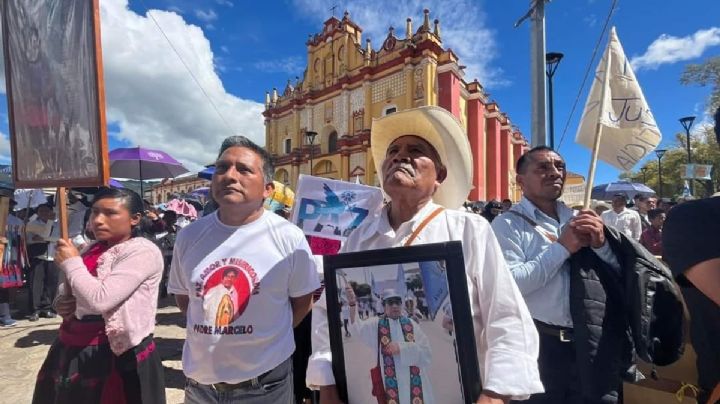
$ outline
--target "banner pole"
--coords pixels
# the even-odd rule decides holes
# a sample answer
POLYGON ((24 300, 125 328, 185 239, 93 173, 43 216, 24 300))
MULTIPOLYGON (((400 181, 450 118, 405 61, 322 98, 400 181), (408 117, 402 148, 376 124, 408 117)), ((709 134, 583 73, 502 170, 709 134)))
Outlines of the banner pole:
POLYGON ((605 72, 605 80, 603 84, 601 93, 598 118, 598 121, 596 125, 595 136, 586 186, 583 205, 583 209, 589 209, 590 207, 591 194, 594 183, 594 179, 602 133, 602 117, 605 112, 605 103, 606 93, 609 86, 609 82, 611 73, 611 59, 612 51, 609 43, 608 45, 605 72))
MULTIPOLYGON (((58 223, 60 227, 60 238, 66 241, 69 241, 68 230, 68 221, 67 200, 66 187, 58 187, 56 190, 55 202, 56 202, 58 217, 58 223)), ((70 285, 67 281, 64 272, 60 271, 60 283, 65 284, 64 295, 71 296, 72 292, 70 285)))

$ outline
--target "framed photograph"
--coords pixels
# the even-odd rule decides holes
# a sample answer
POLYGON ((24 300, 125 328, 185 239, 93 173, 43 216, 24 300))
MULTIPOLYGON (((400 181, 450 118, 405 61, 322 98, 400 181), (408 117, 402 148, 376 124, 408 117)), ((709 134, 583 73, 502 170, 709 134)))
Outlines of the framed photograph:
POLYGON ((109 174, 101 54, 98 0, 3 0, 2 5, 2 31, 14 182, 17 187, 28 188, 49 187, 98 186, 106 183, 109 174))
POLYGON ((335 380, 342 399, 349 404, 474 403, 482 392, 461 241, 448 242, 324 256, 324 273, 326 289, 329 330, 335 380))

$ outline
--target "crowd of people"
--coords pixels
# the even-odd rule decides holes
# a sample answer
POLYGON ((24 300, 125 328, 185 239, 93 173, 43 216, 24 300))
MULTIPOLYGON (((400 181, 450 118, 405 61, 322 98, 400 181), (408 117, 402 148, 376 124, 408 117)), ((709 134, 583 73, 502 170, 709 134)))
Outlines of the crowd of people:
MULTIPOLYGON (((310 399, 303 388, 318 391, 319 403, 341 403, 333 368, 326 295, 320 284, 320 255, 461 240, 482 392, 471 400, 483 404, 525 400, 531 403, 622 403, 622 385, 633 369, 634 359, 627 355, 627 299, 623 276, 635 269, 629 257, 661 255, 682 285, 693 320, 691 339, 699 358, 699 399, 706 403, 720 379, 717 332, 720 298, 719 197, 658 207, 654 196, 639 195, 630 208, 624 194, 614 196, 611 207, 599 215, 595 209, 572 209, 560 201, 567 172, 563 156, 544 145, 527 151, 516 163, 517 182, 523 192, 522 200, 463 205, 472 185, 472 157, 468 140, 456 118, 440 107, 422 107, 394 113, 372 122, 371 151, 388 203, 352 233, 343 244, 311 239, 288 220, 262 207, 272 190, 273 164, 268 152, 242 136, 229 137, 220 147, 210 190, 217 209, 180 229, 172 212, 156 213, 131 190, 101 188, 91 201, 73 196, 74 216, 83 215, 72 243, 53 236, 55 219, 51 205, 41 205, 27 226, 27 248, 31 261, 29 320, 60 315, 64 322, 37 376, 33 403, 99 403, 112 397, 135 403, 165 403, 162 366, 153 339, 157 301, 165 291, 173 296, 187 323, 182 357, 186 403, 292 403, 310 399)), ((349 289, 341 316, 345 337, 359 338, 377 353, 384 369, 366 393, 380 403, 433 403, 433 386, 422 368, 430 356, 414 314, 403 309, 398 291, 385 289, 380 299, 382 310, 372 310, 349 289)), ((444 307, 443 327, 453 334, 452 311, 444 307)))

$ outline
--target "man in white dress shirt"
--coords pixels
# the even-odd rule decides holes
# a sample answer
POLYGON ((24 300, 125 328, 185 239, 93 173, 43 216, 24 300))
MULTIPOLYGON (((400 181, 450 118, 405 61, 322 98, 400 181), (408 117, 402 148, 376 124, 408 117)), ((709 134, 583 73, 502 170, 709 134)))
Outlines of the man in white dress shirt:
MULTIPOLYGON (((415 234, 413 245, 456 240, 462 240, 473 324, 483 389, 481 396, 469 398, 481 404, 505 403, 511 399, 525 399, 531 394, 543 391, 537 368, 538 335, 523 299, 506 265, 496 239, 488 223, 481 216, 459 211, 472 186, 472 157, 468 139, 458 121, 445 109, 430 106, 402 111, 374 120, 371 132, 371 151, 382 186, 390 201, 376 220, 367 222, 351 233, 340 252, 345 252, 403 246, 415 234), (425 226, 415 233, 424 221, 425 226)), ((320 389, 320 403, 339 403, 339 399, 331 366, 332 358, 328 333, 326 302, 323 296, 313 307, 313 353, 308 364, 307 383, 310 388, 320 389)))
POLYGON ((617 194, 613 196, 612 203, 612 209, 604 212, 601 217, 603 221, 606 225, 611 226, 623 233, 628 237, 633 239, 639 242, 642 232, 642 222, 639 213, 626 207, 626 199, 624 194, 617 194))

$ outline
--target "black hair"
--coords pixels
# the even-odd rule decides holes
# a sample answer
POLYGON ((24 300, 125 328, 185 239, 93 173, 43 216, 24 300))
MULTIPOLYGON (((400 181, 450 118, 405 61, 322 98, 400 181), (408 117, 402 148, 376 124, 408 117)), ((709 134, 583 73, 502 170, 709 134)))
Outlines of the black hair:
POLYGON ((89 221, 92 211, 91 209, 86 209, 84 214, 83 221, 83 225, 82 234, 88 238, 92 240, 94 240, 94 234, 92 234, 92 232, 88 230, 88 226, 87 225, 89 221))
POLYGON ((481 214, 488 222, 492 222, 497 215, 496 215, 492 213, 492 209, 502 209, 502 205, 496 200, 492 200, 485 204, 485 205, 481 214))
POLYGON ((266 184, 272 183, 274 174, 274 168, 272 156, 268 152, 267 150, 259 146, 244 136, 230 136, 225 139, 221 145, 218 155, 218 159, 228 149, 232 147, 243 147, 249 149, 258 155, 262 161, 262 167, 264 178, 266 184))
POLYGON ((238 270, 235 268, 226 268, 223 272, 223 277, 227 276, 228 274, 233 273, 237 276, 238 274, 238 270))
POLYGON ((654 209, 652 209, 648 211, 647 215, 649 220, 653 220, 662 214, 666 213, 665 212, 665 210, 658 208, 654 209))
POLYGON ((163 220, 167 223, 171 218, 173 219, 173 223, 170 224, 173 224, 177 219, 178 215, 175 211, 171 210, 166 210, 163 214, 163 220))
POLYGON ((507 199, 503 199, 502 202, 503 203, 509 202, 512 203, 512 201, 510 199, 506 198, 507 199))
POLYGON ((552 148, 544 145, 540 145, 533 148, 527 151, 526 153, 522 154, 516 163, 516 174, 524 174, 524 172, 531 154, 543 151, 547 151, 555 153, 559 155, 559 153, 552 148))
MULTIPOLYGON (((144 203, 138 193, 126 188, 121 188, 101 187, 94 197, 93 204, 97 203, 97 201, 104 199, 120 199, 125 207, 131 215, 139 214, 142 215, 144 210, 144 203)), ((143 235, 143 229, 138 224, 132 228, 131 237, 139 237, 143 235)))

